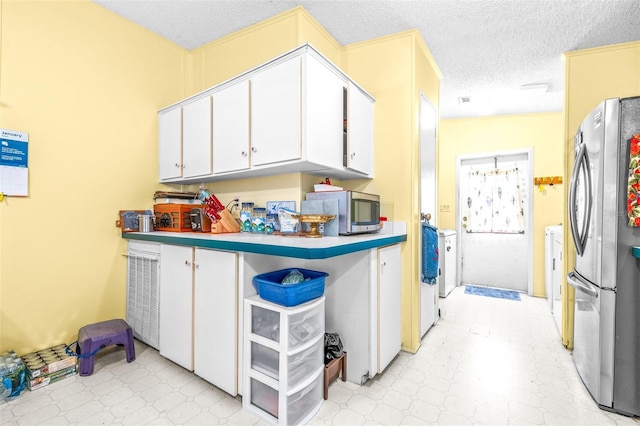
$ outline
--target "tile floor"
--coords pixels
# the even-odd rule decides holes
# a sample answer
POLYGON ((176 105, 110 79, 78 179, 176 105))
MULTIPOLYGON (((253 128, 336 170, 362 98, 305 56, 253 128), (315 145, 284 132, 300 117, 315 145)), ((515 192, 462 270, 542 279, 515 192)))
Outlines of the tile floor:
MULTIPOLYGON (((312 421, 312 425, 587 425, 633 425, 640 421, 598 409, 577 376, 570 354, 561 344, 559 335, 545 299, 524 297, 520 302, 464 294, 463 287, 458 287, 445 299, 440 299, 442 318, 424 337, 420 350, 414 355, 402 352, 383 374, 362 386, 337 381, 330 388, 329 397, 312 421)), ((264 423, 241 408, 241 397, 234 398, 160 356, 156 350, 136 341, 137 360, 130 364, 126 363, 123 350, 118 347, 107 348, 99 354, 93 376, 86 377, 74 376, 33 392, 27 391, 13 401, 0 405, 0 425, 105 424, 128 425, 132 424, 249 425, 264 423)))

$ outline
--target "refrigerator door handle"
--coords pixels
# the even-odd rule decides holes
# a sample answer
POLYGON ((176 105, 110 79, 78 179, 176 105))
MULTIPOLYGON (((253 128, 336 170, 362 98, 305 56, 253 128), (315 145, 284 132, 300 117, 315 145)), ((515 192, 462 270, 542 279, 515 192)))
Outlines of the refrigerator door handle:
POLYGON ((581 153, 584 148, 584 145, 582 145, 577 155, 576 155, 571 179, 569 188, 568 215, 572 235, 572 239, 578 255, 582 255, 581 247, 579 243, 580 239, 578 234, 576 220, 576 190, 577 178, 580 164, 579 163, 581 153))
POLYGON ((581 256, 584 252, 590 224, 592 204, 593 202, 591 176, 589 169, 589 163, 585 144, 581 143, 579 150, 576 156, 569 189, 569 221, 573 239, 577 254, 581 256), (587 197, 585 209, 586 217, 579 232, 576 214, 576 187, 580 171, 583 167, 586 180, 586 192, 587 197))
POLYGON ((580 278, 573 272, 570 272, 567 276, 567 284, 586 293, 591 297, 598 298, 598 292, 596 287, 589 283, 585 282, 580 278))

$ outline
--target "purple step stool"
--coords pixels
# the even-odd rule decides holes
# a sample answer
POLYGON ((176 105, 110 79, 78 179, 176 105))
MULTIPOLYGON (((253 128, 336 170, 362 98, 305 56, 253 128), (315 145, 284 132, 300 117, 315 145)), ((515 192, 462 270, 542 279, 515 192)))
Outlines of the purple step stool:
MULTIPOLYGON (((77 353, 80 355, 85 354, 90 354, 102 348, 112 345, 124 345, 126 353, 127 362, 132 362, 135 358, 135 351, 132 331, 129 325, 123 319, 114 319, 88 325, 81 328, 78 333, 77 353)), ((94 369, 94 355, 84 357, 79 357, 79 372, 80 376, 88 376, 92 374, 94 369)))

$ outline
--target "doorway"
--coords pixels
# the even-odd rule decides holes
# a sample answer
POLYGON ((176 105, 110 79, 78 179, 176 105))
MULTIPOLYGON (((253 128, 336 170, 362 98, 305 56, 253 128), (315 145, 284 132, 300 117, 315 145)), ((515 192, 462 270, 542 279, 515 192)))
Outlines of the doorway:
POLYGON ((533 264, 532 260, 533 246, 533 209, 531 193, 531 184, 533 180, 533 149, 483 153, 457 157, 457 200, 456 217, 457 221, 458 265, 460 283, 518 291, 533 295, 533 264))

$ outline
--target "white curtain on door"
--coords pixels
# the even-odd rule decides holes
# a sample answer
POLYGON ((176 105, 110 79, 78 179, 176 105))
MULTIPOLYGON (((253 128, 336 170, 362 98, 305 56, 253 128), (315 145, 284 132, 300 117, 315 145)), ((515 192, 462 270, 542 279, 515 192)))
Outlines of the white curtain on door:
POLYGON ((466 232, 501 233, 524 233, 524 227, 523 206, 520 188, 520 178, 517 167, 503 170, 499 169, 478 170, 470 171, 468 175, 467 211, 466 232))

